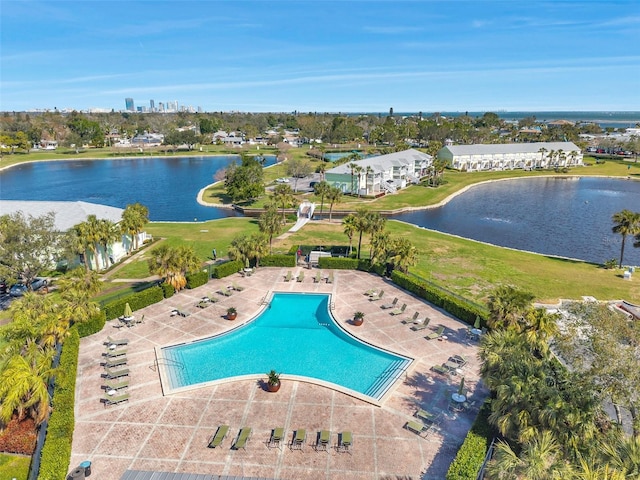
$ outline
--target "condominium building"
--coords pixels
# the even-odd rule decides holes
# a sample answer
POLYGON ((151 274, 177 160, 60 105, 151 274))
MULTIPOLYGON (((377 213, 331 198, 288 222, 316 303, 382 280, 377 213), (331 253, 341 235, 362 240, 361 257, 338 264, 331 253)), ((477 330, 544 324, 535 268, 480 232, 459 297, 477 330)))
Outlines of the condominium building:
POLYGON ((571 142, 536 142, 534 143, 491 144, 458 145, 444 146, 437 154, 438 158, 447 160, 451 168, 463 171, 476 171, 499 170, 569 167, 579 166, 583 165, 583 155, 579 147, 571 142))

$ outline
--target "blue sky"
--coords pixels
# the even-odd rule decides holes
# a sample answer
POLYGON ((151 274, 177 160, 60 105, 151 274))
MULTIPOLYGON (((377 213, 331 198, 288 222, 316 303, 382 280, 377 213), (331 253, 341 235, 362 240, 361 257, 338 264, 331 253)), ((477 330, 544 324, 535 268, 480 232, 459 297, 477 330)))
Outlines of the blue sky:
POLYGON ((46 1, 0 0, 1 35, 0 68, 0 110, 125 108, 125 97, 132 97, 138 106, 177 100, 182 105, 202 106, 204 111, 318 111, 341 112, 404 111, 591 110, 640 110, 640 1, 453 1, 235 1, 46 1))

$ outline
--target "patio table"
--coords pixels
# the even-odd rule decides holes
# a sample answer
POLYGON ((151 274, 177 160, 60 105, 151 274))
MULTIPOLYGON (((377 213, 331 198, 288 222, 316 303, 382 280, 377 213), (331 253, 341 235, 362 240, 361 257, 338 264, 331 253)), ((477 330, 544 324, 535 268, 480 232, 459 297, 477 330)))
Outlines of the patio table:
POLYGON ((458 393, 453 393, 451 397, 454 402, 460 403, 464 403, 466 400, 467 399, 465 395, 462 395, 458 393))

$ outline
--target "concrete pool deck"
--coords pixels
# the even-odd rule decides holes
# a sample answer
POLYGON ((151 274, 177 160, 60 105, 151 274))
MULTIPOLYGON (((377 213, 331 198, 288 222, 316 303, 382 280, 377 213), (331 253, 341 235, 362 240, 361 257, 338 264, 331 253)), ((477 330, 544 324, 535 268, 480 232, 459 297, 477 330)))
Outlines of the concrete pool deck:
POLYGON ((146 470, 285 479, 316 479, 443 478, 488 392, 479 380, 478 343, 467 338, 465 324, 378 276, 350 270, 335 270, 333 284, 313 282, 316 270, 305 270, 304 282, 284 282, 284 276, 290 269, 295 275, 300 269, 260 268, 251 276, 211 280, 207 285, 184 292, 134 313, 138 319, 144 314, 144 322, 131 328, 113 328, 117 321, 108 322, 103 331, 81 340, 76 391, 76 417, 70 470, 86 459, 92 461, 92 472, 99 480, 119 480, 126 470, 146 470), (258 313, 262 299, 271 291, 331 293, 336 320, 348 331, 370 343, 416 359, 405 376, 394 385, 380 407, 325 387, 301 381, 283 380, 280 392, 268 394, 262 380, 241 380, 163 396, 154 351, 156 347, 224 332, 258 313), (128 338, 129 401, 109 408, 101 404, 106 337, 128 338), (440 415, 439 426, 425 439, 403 428, 420 408, 440 415), (476 403, 470 411, 453 414, 447 406, 463 375, 468 400, 476 403), (465 355, 470 361, 457 375, 439 375, 429 369, 456 354, 465 355), (202 309, 195 307, 200 299, 234 283, 245 288, 202 309), (432 318, 428 329, 416 332, 400 321, 413 315, 415 311, 432 318), (230 448, 240 428, 247 426, 254 430, 246 449, 235 451, 230 448), (354 443, 351 454, 335 451, 339 432, 353 431, 354 443), (219 425, 230 425, 230 431, 222 446, 212 450, 206 446, 219 425), (288 447, 295 429, 307 429, 307 444, 302 452, 288 447), (284 427, 286 434, 282 448, 267 448, 271 428, 284 427), (318 430, 331 430, 330 448, 325 452, 313 449, 318 430), (396 298, 408 305, 403 315, 393 316, 379 306, 396 298), (362 293, 372 288, 385 290, 383 300, 372 302, 362 293), (427 340, 423 337, 442 324, 446 340, 427 340), (365 323, 357 328, 348 322, 357 309, 365 313, 365 323), (233 322, 223 318, 229 305, 237 308, 240 316, 233 322), (169 315, 174 307, 191 313, 186 317, 169 315))

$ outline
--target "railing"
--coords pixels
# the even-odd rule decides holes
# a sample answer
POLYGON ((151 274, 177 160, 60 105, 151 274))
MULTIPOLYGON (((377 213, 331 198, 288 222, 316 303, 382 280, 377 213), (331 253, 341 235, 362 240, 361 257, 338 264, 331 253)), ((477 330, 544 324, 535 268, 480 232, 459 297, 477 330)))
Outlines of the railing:
POLYGON ((185 366, 183 363, 172 359, 162 358, 158 359, 157 358, 155 362, 154 362, 157 366, 162 365, 174 366, 184 370, 185 366))
POLYGON ((484 478, 486 466, 487 464, 491 459, 493 455, 494 446, 496 438, 494 436, 491 443, 479 472, 476 478, 476 480, 483 480, 484 478))

